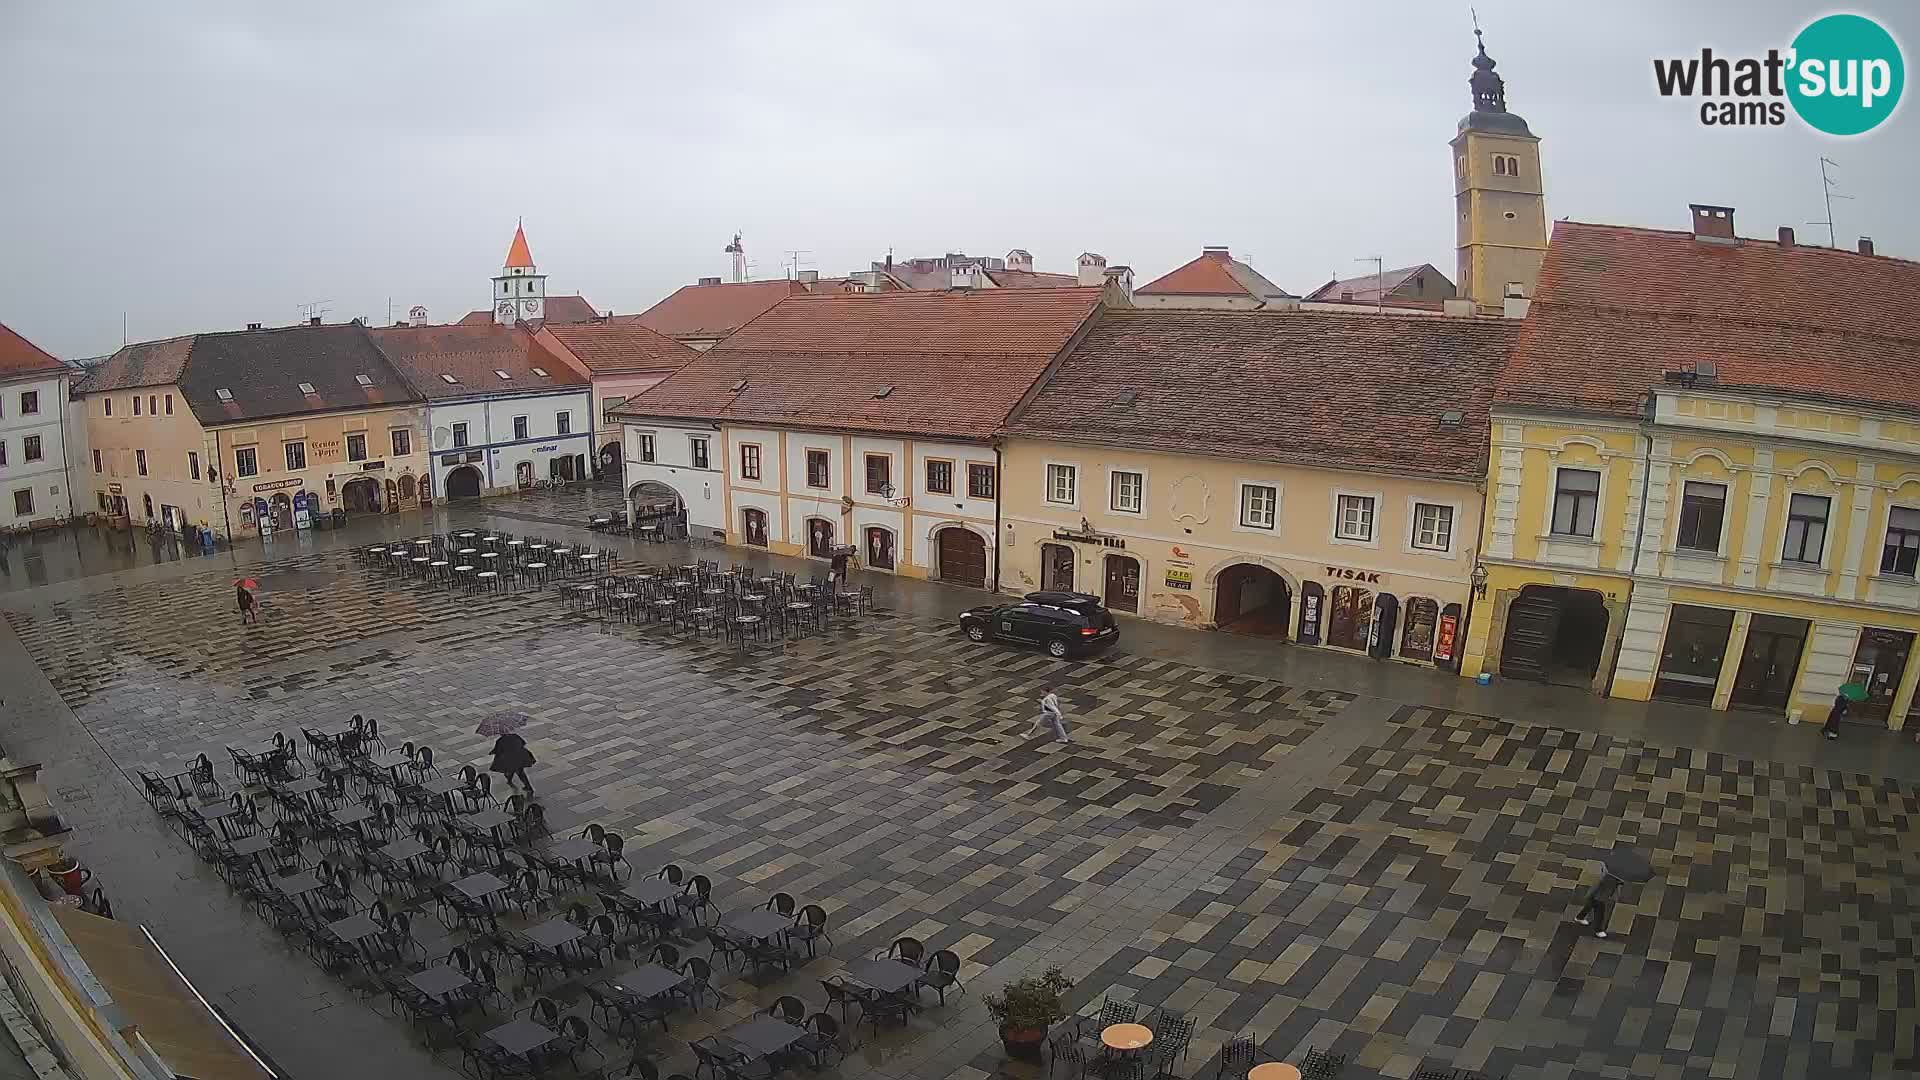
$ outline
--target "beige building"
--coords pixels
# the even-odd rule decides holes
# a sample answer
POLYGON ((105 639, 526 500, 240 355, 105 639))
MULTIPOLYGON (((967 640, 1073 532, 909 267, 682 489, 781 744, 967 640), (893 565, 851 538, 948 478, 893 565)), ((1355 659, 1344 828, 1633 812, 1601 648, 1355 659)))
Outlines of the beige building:
POLYGON ((358 513, 387 512, 418 506, 429 498, 425 406, 357 323, 340 326, 310 325, 183 337, 122 347, 80 386, 91 449, 91 507, 128 524, 155 523, 230 539, 258 535, 263 521, 273 530, 313 526, 317 517, 338 508, 358 513))
POLYGON ((1111 609, 1162 621, 1437 663, 1454 660, 1467 613, 1477 541, 1491 383, 1518 326, 1497 319, 1284 312, 1109 311, 1008 421, 1003 449, 1001 550, 1003 591, 1072 590, 1099 594, 1111 609))

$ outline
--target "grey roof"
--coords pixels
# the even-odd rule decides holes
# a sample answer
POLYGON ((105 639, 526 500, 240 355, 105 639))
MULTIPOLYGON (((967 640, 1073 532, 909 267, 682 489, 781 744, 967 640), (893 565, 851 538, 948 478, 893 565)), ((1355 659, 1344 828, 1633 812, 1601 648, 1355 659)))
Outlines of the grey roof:
POLYGON ((1475 109, 1459 121, 1457 131, 1464 132, 1471 130, 1513 135, 1532 138, 1532 134, 1525 120, 1515 113, 1475 109))
POLYGON ((178 383, 190 409, 204 426, 421 401, 376 345, 363 325, 351 323, 343 325, 302 326, 196 335, 178 383), (228 390, 232 400, 223 400, 217 391, 228 390), (313 394, 302 392, 301 383, 313 386, 313 394))

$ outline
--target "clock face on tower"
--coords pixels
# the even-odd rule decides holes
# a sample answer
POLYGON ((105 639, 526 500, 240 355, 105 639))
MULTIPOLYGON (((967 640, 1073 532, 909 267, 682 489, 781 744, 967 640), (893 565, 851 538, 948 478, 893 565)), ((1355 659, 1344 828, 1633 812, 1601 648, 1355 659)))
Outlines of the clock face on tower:
POLYGON ((540 301, 536 299, 526 299, 521 301, 521 305, 523 312, 529 316, 533 315, 538 312, 540 305, 540 301))
POLYGON ((500 302, 497 306, 496 311, 499 317, 506 319, 510 319, 514 317, 515 309, 513 302, 509 300, 505 300, 500 302))

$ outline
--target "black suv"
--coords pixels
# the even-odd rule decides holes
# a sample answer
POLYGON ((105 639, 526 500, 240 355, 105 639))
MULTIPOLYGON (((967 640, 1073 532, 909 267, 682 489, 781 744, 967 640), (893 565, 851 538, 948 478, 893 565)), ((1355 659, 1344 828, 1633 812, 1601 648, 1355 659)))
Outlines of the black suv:
POLYGON ((1113 616, 1103 607, 1099 598, 1085 593, 1044 591, 1029 593, 1021 603, 979 606, 965 610, 959 615, 959 626, 971 641, 998 640, 1041 644, 1056 659, 1083 654, 1115 643, 1120 635, 1113 616))

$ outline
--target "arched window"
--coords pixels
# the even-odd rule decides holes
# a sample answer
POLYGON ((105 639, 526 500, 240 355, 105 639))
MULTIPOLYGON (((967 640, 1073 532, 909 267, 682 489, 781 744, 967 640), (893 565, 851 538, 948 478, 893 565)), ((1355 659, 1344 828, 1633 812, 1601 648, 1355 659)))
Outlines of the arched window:
POLYGON ((1502 155, 1495 155, 1493 161, 1495 175, 1506 175, 1507 171, 1506 158, 1502 155))

